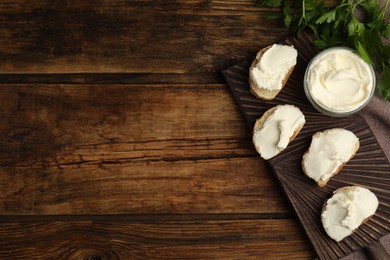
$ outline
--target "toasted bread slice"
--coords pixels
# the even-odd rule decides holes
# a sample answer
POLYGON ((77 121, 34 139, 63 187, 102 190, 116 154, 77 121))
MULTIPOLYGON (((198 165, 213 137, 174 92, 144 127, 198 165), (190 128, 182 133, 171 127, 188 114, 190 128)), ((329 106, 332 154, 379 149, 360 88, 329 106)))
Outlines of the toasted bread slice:
MULTIPOLYGON (((268 89, 257 82, 256 81, 253 76, 251 72, 250 74, 249 79, 250 90, 252 94, 256 97, 260 99, 267 100, 271 100, 275 98, 283 88, 287 82, 289 78, 295 67, 295 65, 291 67, 290 67, 286 74, 284 76, 282 80, 282 84, 280 89, 268 89)), ((270 45, 260 50, 257 54, 255 59, 252 63, 250 67, 250 71, 254 69, 257 66, 265 52, 269 50, 272 46, 273 45, 270 45)))
POLYGON ((323 205, 321 215, 321 221, 325 231, 332 239, 338 242, 350 235, 361 225, 368 221, 375 213, 379 204, 378 198, 369 189, 358 186, 345 186, 334 191, 332 197, 326 200, 323 205))
POLYGON ((350 131, 340 128, 333 128, 324 131, 315 133, 312 137, 312 141, 310 147, 304 154, 302 160, 302 167, 305 175, 315 180, 318 186, 322 187, 326 186, 327 182, 340 171, 351 158, 353 158, 360 146, 359 139, 350 131))
MULTIPOLYGON (((266 111, 260 118, 256 120, 253 131, 253 142, 256 149, 259 154, 263 158, 267 160, 272 158, 282 152, 288 145, 298 134, 304 125, 305 123, 305 119, 303 113, 296 107, 292 105, 278 105, 266 111), (287 144, 283 147, 273 147, 268 143, 257 140, 263 138, 257 135, 261 135, 260 132, 267 123, 275 124, 275 119, 271 122, 267 122, 270 117, 275 114, 278 109, 288 110, 293 113, 287 113, 279 115, 275 118, 280 122, 289 120, 299 123, 296 125, 292 125, 293 129, 285 129, 285 131, 289 131, 288 136, 287 144), (266 151, 271 148, 271 149, 275 148, 275 151, 266 151), (292 116, 295 115, 295 118, 292 116)), ((272 143, 272 139, 280 140, 282 134, 285 134, 275 125, 274 126, 275 129, 271 129, 272 135, 267 137, 267 133, 264 133, 263 139, 272 143), (278 133, 279 131, 279 136, 273 136, 278 133)), ((277 144, 274 142, 275 146, 277 144)))

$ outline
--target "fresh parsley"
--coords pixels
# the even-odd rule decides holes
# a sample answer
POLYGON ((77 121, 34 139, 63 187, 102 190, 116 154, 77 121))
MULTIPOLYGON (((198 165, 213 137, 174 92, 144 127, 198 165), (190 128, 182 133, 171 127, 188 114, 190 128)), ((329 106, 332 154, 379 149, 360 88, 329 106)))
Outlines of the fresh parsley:
POLYGON ((283 18, 285 26, 297 34, 304 30, 309 29, 319 37, 313 42, 318 48, 323 49, 336 46, 347 46, 356 50, 364 60, 373 65, 378 73, 383 74, 377 85, 377 89, 383 98, 390 101, 390 45, 384 43, 384 39, 390 37, 390 22, 385 16, 390 0, 384 0, 381 6, 380 0, 339 0, 335 6, 326 6, 323 0, 303 0, 299 1, 279 0, 259 0, 257 5, 269 7, 281 8, 282 12, 269 16, 272 18, 283 18))

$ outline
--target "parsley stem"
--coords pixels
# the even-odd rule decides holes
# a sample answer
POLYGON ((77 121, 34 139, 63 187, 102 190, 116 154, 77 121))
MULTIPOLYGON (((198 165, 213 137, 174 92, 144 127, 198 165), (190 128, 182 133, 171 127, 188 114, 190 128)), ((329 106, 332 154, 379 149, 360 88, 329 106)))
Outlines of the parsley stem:
POLYGON ((303 20, 305 23, 305 27, 307 24, 306 16, 305 13, 306 15, 305 6, 305 0, 303 0, 302 3, 302 15, 298 25, 299 27, 302 23, 303 20))
POLYGON ((385 13, 387 9, 389 2, 389 0, 386 0, 385 3, 384 7, 381 12, 380 15, 380 19, 383 20, 384 18, 385 13))

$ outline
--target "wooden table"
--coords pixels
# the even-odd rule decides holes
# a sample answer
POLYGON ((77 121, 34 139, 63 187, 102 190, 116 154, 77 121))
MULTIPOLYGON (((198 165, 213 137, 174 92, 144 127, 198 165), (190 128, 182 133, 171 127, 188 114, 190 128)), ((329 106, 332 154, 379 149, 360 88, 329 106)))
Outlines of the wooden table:
POLYGON ((211 0, 151 1, 143 0, 123 1, 97 0, 91 1, 5 0, 0 3, 0 259, 153 259, 158 258, 253 259, 313 259, 315 254, 269 165, 258 156, 251 142, 251 133, 221 74, 222 70, 244 59, 251 59, 259 49, 285 37, 288 33, 281 22, 266 20, 265 15, 278 10, 256 7, 254 0, 227 1, 211 0))

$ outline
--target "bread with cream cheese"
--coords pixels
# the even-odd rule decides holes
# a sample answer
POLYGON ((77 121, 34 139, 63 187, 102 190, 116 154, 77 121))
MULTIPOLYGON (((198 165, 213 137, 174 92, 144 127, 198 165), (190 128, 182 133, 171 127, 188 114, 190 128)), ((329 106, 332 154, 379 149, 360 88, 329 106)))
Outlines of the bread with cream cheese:
POLYGON ((353 158, 360 146, 359 139, 351 131, 340 128, 333 128, 324 131, 315 133, 312 137, 312 140, 309 149, 304 154, 302 160, 302 166, 304 174, 316 181, 319 187, 324 187, 331 178, 340 172, 340 171, 351 158, 353 158))
POLYGON ((366 188, 358 186, 345 186, 334 191, 332 197, 328 199, 324 202, 321 214, 321 220, 324 230, 331 238, 337 242, 339 242, 351 234, 374 215, 379 205, 379 201, 375 194, 366 188))
POLYGON ((267 100, 271 100, 275 98, 283 88, 287 82, 289 78, 295 67, 296 61, 295 59, 295 64, 288 69, 288 70, 283 76, 281 83, 281 88, 275 89, 269 89, 264 86, 256 80, 254 74, 255 68, 259 63, 264 54, 270 49, 271 49, 273 45, 271 45, 262 49, 257 53, 256 57, 252 63, 250 67, 249 81, 250 89, 251 93, 256 97, 260 99, 267 100))
POLYGON ((302 112, 296 107, 292 105, 278 105, 267 110, 260 118, 256 120, 253 130, 253 142, 256 149, 262 158, 267 160, 272 158, 282 152, 288 145, 298 134, 304 125, 305 123, 305 118, 302 112), (276 114, 283 110, 283 115, 278 116, 278 122, 273 122, 274 128, 269 131, 275 133, 279 133, 279 136, 269 138, 269 136, 262 136, 262 130, 266 125, 269 119, 276 115, 276 114), (287 121, 290 120, 294 122, 293 126, 282 133, 281 127, 279 127, 283 121, 287 121), (276 147, 281 140, 282 134, 286 136, 287 135, 288 139, 283 141, 284 144, 283 147, 277 147, 276 151, 270 151, 270 145, 275 145, 276 147), (261 139, 265 140, 270 143, 265 145, 261 140, 261 139))

